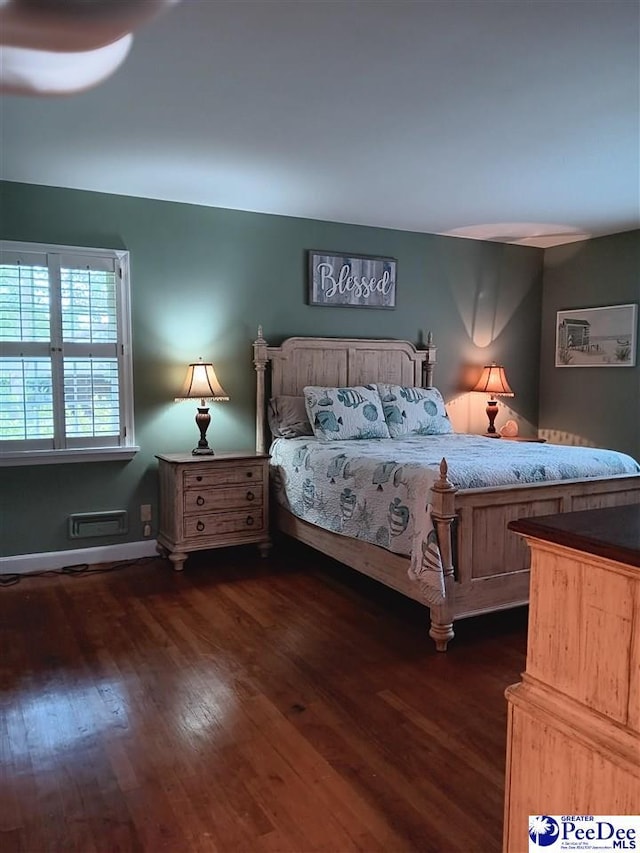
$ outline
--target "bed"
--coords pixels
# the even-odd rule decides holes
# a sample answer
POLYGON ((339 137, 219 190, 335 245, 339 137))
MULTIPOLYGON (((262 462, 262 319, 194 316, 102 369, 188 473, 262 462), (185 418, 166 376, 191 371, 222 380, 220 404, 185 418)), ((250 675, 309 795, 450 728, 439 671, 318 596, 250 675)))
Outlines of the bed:
POLYGON ((268 426, 268 405, 276 399, 300 399, 307 387, 343 389, 388 386, 432 389, 436 349, 430 334, 420 349, 409 341, 300 337, 288 338, 278 347, 268 346, 260 328, 253 347, 256 376, 256 450, 263 453, 271 449, 274 525, 280 531, 426 605, 430 612, 429 634, 439 651, 446 651, 458 619, 527 604, 529 586, 529 555, 525 543, 506 527, 510 521, 521 517, 640 503, 640 466, 629 457, 609 451, 598 451, 605 464, 601 471, 588 470, 588 476, 571 476, 576 453, 586 448, 563 448, 571 458, 562 471, 563 480, 537 480, 536 460, 544 462, 538 468, 555 470, 550 460, 562 450, 558 447, 512 442, 474 436, 426 436, 429 462, 419 474, 410 462, 397 471, 414 440, 401 435, 399 448, 374 434, 353 442, 321 442, 306 434, 274 439, 268 426), (344 521, 352 510, 347 501, 340 504, 341 524, 323 523, 302 509, 313 507, 314 471, 324 470, 322 486, 323 503, 352 498, 343 473, 350 447, 373 457, 375 444, 380 447, 379 474, 369 477, 388 508, 391 539, 406 519, 391 510, 400 503, 392 491, 394 484, 413 492, 417 507, 422 500, 423 517, 416 511, 414 529, 407 533, 403 548, 390 549, 387 542, 346 533, 344 521), (464 480, 454 444, 463 445, 468 439, 474 447, 471 452, 485 459, 513 455, 519 471, 530 465, 528 482, 503 482, 500 475, 464 480), (305 467, 303 480, 297 479, 301 499, 287 498, 282 482, 286 464, 294 465, 286 479, 296 482, 296 468, 305 467), (340 498, 328 495, 330 481, 342 477, 340 498), (434 538, 437 552, 417 554, 419 540, 432 545, 434 538), (416 473, 412 487, 407 486, 406 470, 416 473), (440 460, 435 458, 440 447, 447 447, 440 460), (396 467, 384 466, 390 455, 396 467), (320 454, 315 462, 309 451, 320 454), (333 465, 339 477, 331 476, 333 465))

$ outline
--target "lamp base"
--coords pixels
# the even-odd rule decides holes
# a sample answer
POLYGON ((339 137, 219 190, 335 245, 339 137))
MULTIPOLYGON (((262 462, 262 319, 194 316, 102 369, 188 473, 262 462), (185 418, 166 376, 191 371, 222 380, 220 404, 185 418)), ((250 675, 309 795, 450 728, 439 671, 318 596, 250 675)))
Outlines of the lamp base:
POLYGON ((213 449, 208 446, 204 447, 198 446, 192 450, 192 455, 214 455, 213 449))
POLYGON ((490 399, 485 410, 488 417, 489 423, 486 435, 500 437, 499 433, 497 433, 494 423, 498 412, 498 408, 497 401, 493 399, 490 399))
POLYGON ((209 408, 204 406, 198 407, 198 412, 195 419, 200 432, 200 439, 196 448, 193 448, 192 455, 213 455, 214 451, 208 444, 206 437, 206 433, 211 419, 209 412, 209 408))

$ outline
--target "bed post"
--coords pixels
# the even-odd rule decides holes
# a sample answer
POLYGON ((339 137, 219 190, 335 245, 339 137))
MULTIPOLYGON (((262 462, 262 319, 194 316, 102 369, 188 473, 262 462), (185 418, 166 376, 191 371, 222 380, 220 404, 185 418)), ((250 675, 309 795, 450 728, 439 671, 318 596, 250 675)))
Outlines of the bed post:
POLYGON ((254 358, 254 365, 256 373, 256 452, 261 453, 266 453, 265 432, 265 415, 266 411, 265 394, 265 377, 266 365, 268 361, 267 347, 267 343, 263 336, 263 330, 261 324, 258 327, 258 338, 253 342, 254 358))
POLYGON ((426 353, 426 357, 423 366, 423 387, 428 388, 433 388, 433 372, 436 359, 437 348, 433 344, 433 338, 432 333, 430 330, 427 334, 427 338, 425 347, 426 353))
POLYGON ((444 604, 430 607, 431 622, 429 635, 435 642, 437 651, 445 652, 449 641, 454 637, 452 613, 453 609, 454 585, 453 549, 453 522, 456 517, 455 506, 455 495, 457 490, 447 478, 448 469, 447 460, 443 458, 440 464, 440 477, 432 488, 432 501, 431 514, 436 529, 444 574, 445 597, 444 604))

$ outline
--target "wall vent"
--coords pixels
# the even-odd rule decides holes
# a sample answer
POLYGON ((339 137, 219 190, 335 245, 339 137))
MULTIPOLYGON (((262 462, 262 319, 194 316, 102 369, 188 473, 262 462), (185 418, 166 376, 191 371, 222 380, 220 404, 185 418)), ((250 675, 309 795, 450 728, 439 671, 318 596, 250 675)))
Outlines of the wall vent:
POLYGON ((74 539, 100 537, 126 534, 128 530, 128 514, 126 510, 86 513, 74 514, 68 517, 68 532, 69 538, 74 539))

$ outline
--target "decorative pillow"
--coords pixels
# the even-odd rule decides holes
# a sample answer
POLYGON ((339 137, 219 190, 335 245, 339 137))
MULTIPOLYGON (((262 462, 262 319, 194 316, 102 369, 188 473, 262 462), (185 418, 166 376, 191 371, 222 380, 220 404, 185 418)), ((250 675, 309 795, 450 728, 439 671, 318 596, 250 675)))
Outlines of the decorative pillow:
POLYGON ((432 435, 453 433, 453 429, 447 414, 443 398, 440 392, 434 388, 429 389, 378 383, 377 387, 381 398, 385 418, 391 437, 395 438, 409 434, 432 435))
POLYGON ((281 395, 273 398, 269 401, 268 412, 268 420, 273 437, 293 438, 300 436, 310 436, 314 434, 308 419, 305 407, 305 400, 303 396, 298 397, 294 396, 281 395))
POLYGON ((353 439, 390 438, 390 434, 385 419, 379 394, 375 385, 339 388, 333 387, 308 386, 303 389, 307 414, 316 437, 327 441, 353 439))

